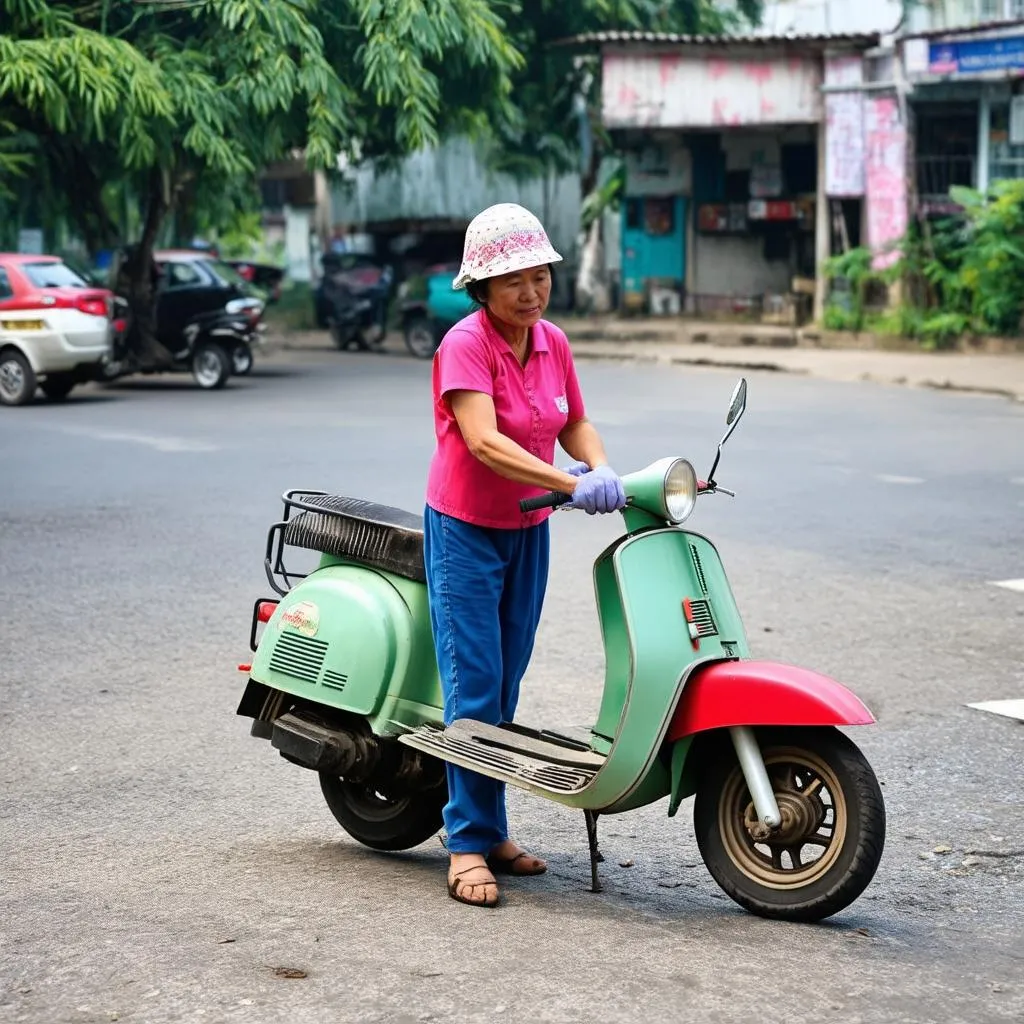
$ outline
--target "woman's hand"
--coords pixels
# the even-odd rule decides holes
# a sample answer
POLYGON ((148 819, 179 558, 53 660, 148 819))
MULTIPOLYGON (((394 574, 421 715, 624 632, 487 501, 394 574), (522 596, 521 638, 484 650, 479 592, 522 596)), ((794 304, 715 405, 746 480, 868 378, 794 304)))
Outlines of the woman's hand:
POLYGON ((617 511, 625 506, 626 498, 622 482, 616 473, 608 466, 601 466, 595 470, 582 474, 572 496, 572 507, 586 511, 590 515, 617 511))

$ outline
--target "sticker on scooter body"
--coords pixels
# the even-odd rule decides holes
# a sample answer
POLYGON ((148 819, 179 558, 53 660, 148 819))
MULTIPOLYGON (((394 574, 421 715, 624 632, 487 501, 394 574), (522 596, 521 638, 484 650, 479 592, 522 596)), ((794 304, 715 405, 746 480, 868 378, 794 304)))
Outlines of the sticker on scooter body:
POLYGON ((319 630, 320 620, 320 614, 318 606, 311 602, 305 601, 297 604, 283 613, 281 620, 283 625, 289 626, 298 632, 308 637, 315 637, 319 630))

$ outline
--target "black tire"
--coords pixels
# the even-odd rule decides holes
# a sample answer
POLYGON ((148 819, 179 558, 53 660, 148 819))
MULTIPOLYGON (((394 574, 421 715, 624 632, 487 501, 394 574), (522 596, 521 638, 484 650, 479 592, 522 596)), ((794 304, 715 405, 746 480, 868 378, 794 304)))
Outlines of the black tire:
POLYGON ((37 376, 25 356, 17 349, 9 348, 0 352, 0 404, 11 406, 25 405, 32 401, 37 385, 37 376))
POLYGON ((386 341, 386 330, 376 324, 358 332, 356 340, 357 347, 360 351, 371 352, 378 352, 383 348, 386 341))
POLYGON ((40 384, 41 389, 49 401, 62 401, 66 399, 77 382, 71 377, 52 375, 40 384))
POLYGON ((247 343, 239 343, 234 349, 232 353, 232 374, 236 376, 246 376, 252 369, 254 364, 254 360, 251 346, 247 343))
POLYGON ((216 343, 206 342, 197 346, 192 356, 191 363, 192 374, 199 387, 209 391, 223 388, 231 374, 231 361, 224 347, 216 343))
POLYGON ((410 849, 424 842, 440 831, 443 823, 442 810, 447 800, 447 788, 444 784, 422 792, 410 793, 391 799, 368 784, 351 783, 327 773, 320 773, 321 790, 332 814, 346 832, 363 845, 379 851, 397 851, 410 849))
POLYGON ((423 359, 432 359, 438 345, 437 333, 432 320, 425 316, 418 316, 410 319, 406 324, 404 330, 404 338, 406 346, 413 356, 423 359))
POLYGON ((762 917, 799 922, 814 922, 838 913, 859 897, 874 877, 884 848, 886 822, 883 798, 874 773, 859 749, 844 735, 831 727, 758 730, 757 737, 783 816, 782 832, 760 843, 751 838, 747 825, 756 821, 747 787, 727 735, 698 788, 694 809, 695 838, 707 868, 723 891, 747 910, 762 917), (823 848, 820 857, 805 861, 802 855, 808 846, 823 848))
POLYGON ((106 383, 110 383, 127 374, 127 369, 126 364, 119 361, 114 361, 101 364, 97 372, 97 380, 106 383))
POLYGON ((352 347, 352 340, 348 332, 342 329, 334 320, 329 322, 328 327, 331 338, 336 348, 340 351, 345 351, 352 347))

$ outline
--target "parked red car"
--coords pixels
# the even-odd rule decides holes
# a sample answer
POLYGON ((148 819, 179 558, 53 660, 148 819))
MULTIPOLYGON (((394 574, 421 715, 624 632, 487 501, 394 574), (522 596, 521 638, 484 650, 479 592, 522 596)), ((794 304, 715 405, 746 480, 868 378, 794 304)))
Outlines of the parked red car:
POLYGON ((76 384, 97 378, 102 363, 111 356, 113 293, 91 285, 58 258, 52 256, 0 253, 0 405, 23 405, 32 400, 38 385, 50 400, 63 400, 76 384))

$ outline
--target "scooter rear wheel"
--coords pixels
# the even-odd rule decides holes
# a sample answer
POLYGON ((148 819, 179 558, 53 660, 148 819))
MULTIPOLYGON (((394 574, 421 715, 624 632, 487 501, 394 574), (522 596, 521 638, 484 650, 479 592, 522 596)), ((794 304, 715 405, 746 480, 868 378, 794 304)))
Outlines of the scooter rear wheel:
POLYGON ((844 735, 831 727, 758 730, 757 737, 783 819, 780 829, 761 841, 750 833, 757 825, 757 816, 742 773, 727 739, 698 787, 694 810, 695 836, 705 864, 719 886, 740 905, 758 916, 800 922, 819 921, 844 909, 865 891, 880 862, 885 836, 885 813, 882 795, 872 769, 857 747, 844 735))
POLYGON ((384 851, 406 850, 421 844, 440 831, 443 823, 442 811, 448 797, 446 784, 423 791, 392 797, 365 783, 348 782, 336 776, 321 772, 320 785, 329 809, 345 831, 360 843, 373 849, 384 851))

